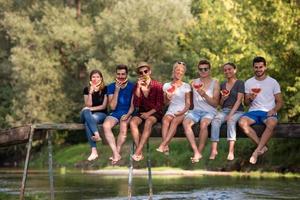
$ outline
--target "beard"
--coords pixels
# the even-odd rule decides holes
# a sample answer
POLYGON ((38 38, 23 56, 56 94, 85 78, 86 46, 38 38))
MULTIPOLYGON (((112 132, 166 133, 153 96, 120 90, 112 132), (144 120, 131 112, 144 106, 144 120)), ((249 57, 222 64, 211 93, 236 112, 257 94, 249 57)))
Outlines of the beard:
POLYGON ((255 74, 257 77, 261 77, 265 75, 265 71, 261 72, 255 72, 255 74))

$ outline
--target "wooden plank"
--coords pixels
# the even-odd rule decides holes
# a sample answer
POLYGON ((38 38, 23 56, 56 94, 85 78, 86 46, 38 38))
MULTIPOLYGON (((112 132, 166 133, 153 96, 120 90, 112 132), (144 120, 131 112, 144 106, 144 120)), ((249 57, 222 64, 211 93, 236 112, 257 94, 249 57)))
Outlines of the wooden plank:
MULTIPOLYGON (((30 125, 25 125, 27 126, 17 127, 5 130, 0 130, 0 147, 23 143, 27 143, 30 131, 30 125)), ((40 139, 46 136, 45 135, 44 132, 48 130, 67 130, 71 131, 80 130, 84 130, 84 125, 80 123, 41 123, 39 124, 34 124, 35 130, 35 135, 34 139, 40 139)), ((279 138, 300 138, 300 123, 281 123, 276 126, 274 132, 274 136, 272 137, 279 138)), ((157 123, 153 128, 151 135, 151 137, 161 137, 161 123, 157 123)), ((264 125, 256 125, 252 127, 256 130, 258 136, 261 136, 265 127, 264 125)), ((184 131, 182 126, 178 126, 175 137, 185 137, 184 131)), ((226 138, 226 125, 223 124, 220 133, 220 137, 226 138)), ((242 138, 247 137, 239 127, 237 127, 237 136, 242 138)), ((200 135, 199 134, 199 123, 198 123, 192 127, 196 136, 200 135)), ((103 129, 102 125, 98 125, 99 131, 101 134, 101 136, 104 140, 103 129)))

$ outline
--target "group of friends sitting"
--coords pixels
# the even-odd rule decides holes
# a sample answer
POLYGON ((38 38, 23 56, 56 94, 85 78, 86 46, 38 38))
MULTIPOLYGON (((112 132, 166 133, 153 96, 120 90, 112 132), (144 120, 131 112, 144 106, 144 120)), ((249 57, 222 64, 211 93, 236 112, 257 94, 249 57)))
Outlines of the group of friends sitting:
POLYGON ((268 150, 267 143, 273 134, 273 130, 278 121, 277 113, 283 104, 280 86, 276 80, 266 74, 267 67, 264 57, 254 57, 253 65, 254 76, 244 82, 237 78, 237 66, 233 63, 227 63, 223 65, 223 70, 226 80, 221 83, 211 77, 211 63, 207 60, 200 60, 197 66, 197 78, 188 83, 183 81, 187 65, 183 62, 176 62, 173 66, 171 81, 163 84, 152 78, 152 69, 150 64, 142 62, 137 65, 136 70, 138 77, 135 84, 128 80, 128 67, 122 64, 116 66, 116 77, 114 82, 106 86, 102 74, 99 70, 91 70, 89 86, 84 88, 83 93, 85 106, 81 112, 81 119, 85 126, 87 138, 91 147, 91 153, 87 160, 91 161, 98 158, 98 153, 96 147, 96 142, 101 140, 97 124, 102 123, 105 137, 112 151, 112 155, 109 159, 114 166, 121 160, 121 149, 126 139, 128 127, 129 127, 136 147, 131 159, 138 161, 143 159, 143 148, 149 137, 154 124, 161 122, 162 126, 161 132, 162 140, 156 151, 166 154, 170 152, 169 145, 176 132, 178 125, 182 124, 184 131, 193 151, 191 162, 196 164, 201 159, 208 135, 208 126, 211 125, 211 151, 209 159, 215 159, 218 153, 217 148, 220 132, 220 128, 223 123, 227 123, 227 138, 229 145, 228 160, 234 160, 234 147, 236 139, 236 126, 239 125, 243 131, 257 146, 248 161, 253 164, 257 163, 257 158, 268 150), (255 130, 250 126, 254 124, 265 124, 266 127, 261 137, 257 137, 255 130), (199 123, 199 145, 197 142, 192 127, 195 123, 199 123), (116 139, 111 129, 119 123, 119 133, 116 139), (244 105, 249 106, 249 110, 245 113, 244 105), (167 106, 167 111, 163 112, 165 106, 167 106), (143 129, 138 128, 143 123, 143 129), (107 112, 109 106, 110 113, 107 112))

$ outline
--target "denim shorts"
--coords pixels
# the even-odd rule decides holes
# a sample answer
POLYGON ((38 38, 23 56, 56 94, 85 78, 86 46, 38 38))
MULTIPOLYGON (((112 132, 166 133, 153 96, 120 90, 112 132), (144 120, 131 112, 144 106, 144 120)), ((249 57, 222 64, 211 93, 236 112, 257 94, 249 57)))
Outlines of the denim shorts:
POLYGON ((271 117, 276 119, 277 120, 278 120, 278 116, 277 115, 267 116, 268 112, 262 111, 249 111, 251 112, 247 112, 241 117, 247 117, 253 120, 254 122, 255 120, 255 124, 264 124, 267 119, 271 117))
POLYGON ((213 119, 216 114, 217 113, 211 113, 203 111, 195 110, 190 110, 185 117, 185 119, 190 119, 196 123, 200 121, 204 118, 211 119, 213 119))

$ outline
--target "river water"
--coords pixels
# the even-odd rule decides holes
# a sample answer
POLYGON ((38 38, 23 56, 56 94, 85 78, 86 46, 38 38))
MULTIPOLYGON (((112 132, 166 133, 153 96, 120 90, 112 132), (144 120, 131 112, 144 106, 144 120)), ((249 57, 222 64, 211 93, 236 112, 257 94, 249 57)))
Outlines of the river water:
MULTIPOLYGON (((239 177, 219 176, 173 177, 161 175, 153 177, 153 199, 158 200, 212 200, 216 199, 221 200, 230 199, 242 200, 247 199, 251 200, 258 199, 300 199, 300 180, 291 178, 259 178, 239 177)), ((78 173, 55 174, 54 180, 55 190, 55 200, 75 200, 79 199, 90 200, 103 199, 120 200, 127 199, 128 183, 127 176, 109 176, 93 174, 78 173)), ((43 173, 30 173, 28 177, 26 188, 26 199, 50 199, 48 174, 45 172, 43 173)), ((0 174, 0 199, 7 200, 14 199, 18 199, 19 193, 19 189, 22 178, 22 173, 10 173, 1 171, 0 174)), ((133 181, 132 200, 141 200, 148 199, 148 185, 146 177, 134 177, 133 181)))

